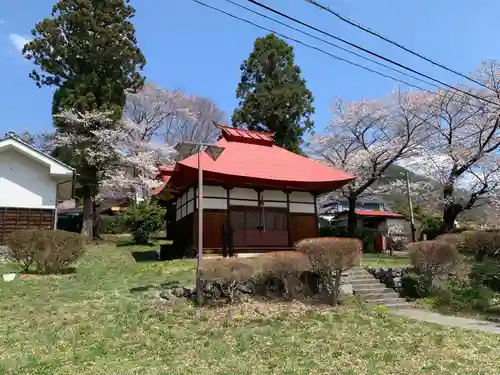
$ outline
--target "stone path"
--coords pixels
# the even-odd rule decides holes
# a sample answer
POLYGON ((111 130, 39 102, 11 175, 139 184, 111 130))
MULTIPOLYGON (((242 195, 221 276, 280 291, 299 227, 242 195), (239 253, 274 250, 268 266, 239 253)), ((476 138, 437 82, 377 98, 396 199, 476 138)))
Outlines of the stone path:
POLYGON ((460 328, 472 330, 476 330, 484 332, 500 334, 500 324, 492 322, 467 318, 443 315, 444 314, 417 309, 395 309, 391 311, 397 315, 420 321, 439 324, 444 326, 460 328))

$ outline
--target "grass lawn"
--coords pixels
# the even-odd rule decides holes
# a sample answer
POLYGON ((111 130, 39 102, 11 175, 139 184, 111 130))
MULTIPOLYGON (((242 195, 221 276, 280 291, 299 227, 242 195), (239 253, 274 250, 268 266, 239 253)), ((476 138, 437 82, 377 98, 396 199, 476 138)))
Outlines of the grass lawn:
MULTIPOLYGON (((173 304, 164 302, 156 297, 162 283, 192 283, 193 261, 135 263, 130 253, 133 247, 93 247, 79 264, 74 275, 39 277, 0 284, 0 374, 48 374, 52 375, 107 374, 138 374, 142 375, 173 374, 357 374, 497 374, 500 367, 500 336, 416 323, 393 316, 382 310, 371 310, 354 305, 341 307, 333 311, 325 307, 314 307, 298 303, 280 304, 250 303, 218 309, 195 308, 183 301, 173 304)), ((2 271, 13 267, 7 264, 2 271)))
POLYGON ((392 268, 400 268, 409 266, 410 264, 409 256, 405 255, 391 256, 386 254, 368 253, 364 253, 362 261, 362 266, 367 267, 392 268))

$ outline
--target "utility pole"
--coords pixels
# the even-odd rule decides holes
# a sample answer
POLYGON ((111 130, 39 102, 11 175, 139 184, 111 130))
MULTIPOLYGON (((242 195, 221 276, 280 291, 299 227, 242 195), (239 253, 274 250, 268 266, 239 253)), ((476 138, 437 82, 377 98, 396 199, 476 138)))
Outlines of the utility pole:
POLYGON ((412 242, 415 242, 416 240, 414 215, 413 212, 413 206, 412 202, 411 191, 409 175, 408 171, 406 169, 405 174, 405 175, 407 191, 408 204, 409 208, 410 218, 411 232, 412 242))

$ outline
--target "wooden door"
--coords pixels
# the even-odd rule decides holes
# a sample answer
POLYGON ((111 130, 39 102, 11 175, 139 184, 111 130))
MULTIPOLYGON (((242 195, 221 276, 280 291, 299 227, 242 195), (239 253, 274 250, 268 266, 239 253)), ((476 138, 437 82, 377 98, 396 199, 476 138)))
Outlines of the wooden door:
POLYGON ((288 247, 287 214, 286 210, 270 208, 246 207, 232 207, 230 216, 231 218, 231 224, 233 231, 233 243, 234 247, 288 247))

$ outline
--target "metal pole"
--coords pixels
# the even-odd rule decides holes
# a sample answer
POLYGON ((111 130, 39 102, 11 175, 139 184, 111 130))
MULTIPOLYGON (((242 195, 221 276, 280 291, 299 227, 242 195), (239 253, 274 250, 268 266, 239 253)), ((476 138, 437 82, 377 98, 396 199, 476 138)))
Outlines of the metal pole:
POLYGON ((409 175, 408 171, 405 171, 406 184, 407 190, 407 194, 408 202, 410 217, 411 230, 412 242, 416 242, 415 225, 412 202, 409 175))
POLYGON ((203 145, 200 143, 198 150, 198 257, 197 261, 196 282, 196 287, 197 299, 198 303, 201 303, 201 294, 202 290, 201 279, 201 272, 203 257, 203 179, 202 158, 201 158, 203 145))

